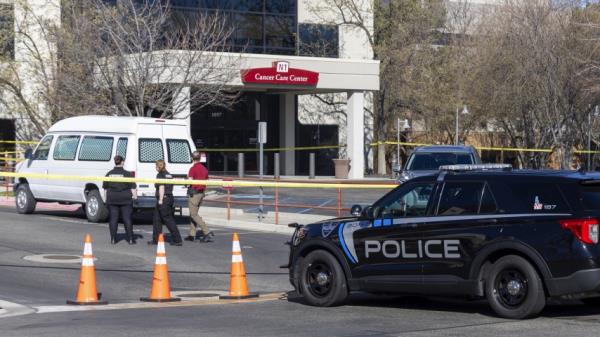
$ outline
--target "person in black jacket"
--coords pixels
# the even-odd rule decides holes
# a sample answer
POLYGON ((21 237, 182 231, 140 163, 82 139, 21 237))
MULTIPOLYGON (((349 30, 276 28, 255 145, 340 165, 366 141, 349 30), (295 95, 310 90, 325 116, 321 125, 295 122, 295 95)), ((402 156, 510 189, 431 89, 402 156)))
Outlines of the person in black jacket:
MULTIPOLYGON (((157 183, 155 186, 156 190, 155 194, 157 201, 154 211, 153 228, 153 239, 147 243, 153 245, 157 244, 159 234, 161 234, 163 224, 165 224, 171 233, 171 245, 180 246, 182 245, 182 239, 174 218, 174 211, 173 184, 163 184, 157 183)), ((156 179, 173 179, 172 175, 166 170, 166 165, 164 160, 156 160, 156 166, 157 174, 156 179)))
MULTIPOLYGON (((137 198, 136 184, 127 182, 109 182, 105 181, 102 186, 106 191, 106 202, 109 208, 110 216, 109 221, 109 225, 111 240, 111 244, 116 244, 116 236, 118 227, 119 213, 124 224, 128 243, 131 244, 137 244, 133 234, 132 218, 133 206, 133 200, 137 198)), ((124 158, 118 155, 114 157, 115 167, 106 174, 107 177, 113 177, 117 178, 128 177, 134 177, 133 173, 123 169, 124 158)))

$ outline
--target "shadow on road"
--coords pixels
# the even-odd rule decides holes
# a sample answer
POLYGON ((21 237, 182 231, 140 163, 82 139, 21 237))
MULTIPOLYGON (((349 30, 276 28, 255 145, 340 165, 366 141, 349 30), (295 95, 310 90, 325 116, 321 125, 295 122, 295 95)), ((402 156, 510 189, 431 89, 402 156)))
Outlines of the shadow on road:
MULTIPOLYGON (((389 295, 377 295, 362 293, 352 293, 344 306, 357 307, 368 307, 401 309, 431 311, 453 312, 471 314, 478 314, 499 318, 492 310, 485 299, 471 300, 456 298, 434 297, 407 296, 389 295)), ((589 321, 600 322, 600 306, 596 306, 586 305, 577 300, 551 300, 539 316, 540 317, 584 320, 589 321)), ((287 293, 285 299, 289 302, 305 305, 308 305, 302 296, 293 291, 287 293)))

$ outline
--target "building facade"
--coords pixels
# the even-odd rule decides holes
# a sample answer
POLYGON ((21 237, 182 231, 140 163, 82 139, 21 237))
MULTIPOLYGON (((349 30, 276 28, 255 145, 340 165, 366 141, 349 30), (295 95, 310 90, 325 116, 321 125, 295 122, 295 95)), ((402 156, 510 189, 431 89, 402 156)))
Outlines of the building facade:
MULTIPOLYGON (((273 153, 280 153, 281 175, 308 174, 308 151, 295 151, 298 146, 332 146, 327 149, 313 150, 317 156, 317 175, 333 175, 333 159, 340 157, 350 159, 350 178, 363 178, 365 169, 365 122, 365 104, 370 104, 369 93, 379 89, 379 62, 375 60, 365 31, 341 23, 341 13, 326 5, 328 0, 169 0, 174 15, 184 16, 199 12, 205 13, 218 12, 233 24, 234 30, 225 56, 239 60, 232 71, 238 74, 227 83, 228 90, 239 92, 238 102, 229 109, 213 106, 196 107, 189 97, 197 88, 192 84, 173 99, 183 103, 173 117, 186 119, 190 126, 190 134, 198 149, 208 149, 208 167, 213 172, 236 172, 238 165, 238 153, 229 149, 257 149, 257 122, 266 122, 268 127, 266 149, 285 148, 281 150, 265 152, 266 174, 273 174, 273 153), (328 110, 328 105, 316 98, 315 94, 332 95, 342 102, 343 118, 338 118, 328 110)), ((14 8, 15 25, 28 25, 32 37, 44 40, 44 31, 34 22, 26 22, 31 18, 17 2, 24 1, 39 20, 61 21, 60 0, 4 0, 14 8)), ((23 78, 37 78, 28 74, 32 56, 26 41, 15 38, 14 59, 20 66, 19 71, 23 78)), ((371 0, 357 0, 369 30, 373 28, 371 0)), ((245 170, 250 173, 258 170, 258 155, 256 151, 247 151, 245 155, 245 170)), ((23 92, 32 101, 40 91, 36 80, 24 85, 23 92)), ((41 56, 51 63, 58 52, 56 46, 49 40, 41 56)))

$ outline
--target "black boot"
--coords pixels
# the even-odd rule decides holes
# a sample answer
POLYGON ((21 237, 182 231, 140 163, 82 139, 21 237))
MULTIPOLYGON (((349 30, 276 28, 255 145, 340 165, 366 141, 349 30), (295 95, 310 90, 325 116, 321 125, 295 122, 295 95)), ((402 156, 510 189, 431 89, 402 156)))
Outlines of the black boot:
POLYGON ((111 244, 114 245, 117 243, 116 239, 113 237, 111 237, 111 244))
POLYGON ((195 237, 190 235, 188 236, 183 240, 193 242, 195 239, 195 237))
POLYGON ((128 242, 129 245, 134 245, 138 243, 136 241, 135 238, 131 238, 133 239, 129 239, 128 242))

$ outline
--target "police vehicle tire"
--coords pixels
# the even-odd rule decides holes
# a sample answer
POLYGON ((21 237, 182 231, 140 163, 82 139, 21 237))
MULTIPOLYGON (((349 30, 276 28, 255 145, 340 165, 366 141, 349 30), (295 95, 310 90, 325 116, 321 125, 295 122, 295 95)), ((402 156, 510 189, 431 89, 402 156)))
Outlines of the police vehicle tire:
POLYGON ((507 255, 497 260, 492 266, 486 278, 485 289, 486 296, 491 307, 499 316, 512 319, 521 319, 531 317, 538 314, 545 306, 546 302, 546 297, 542 281, 535 268, 526 260, 520 256, 512 255, 507 255))
POLYGON ((29 184, 20 184, 17 189, 15 193, 15 200, 16 206, 18 213, 23 214, 29 214, 33 213, 36 207, 37 202, 34 197, 28 185, 29 184))
POLYGON ((85 210, 88 221, 95 223, 102 222, 106 221, 108 217, 108 209, 103 201, 99 191, 95 189, 87 192, 86 199, 85 210))
POLYGON ((300 263, 300 286, 302 295, 310 305, 323 307, 336 306, 342 304, 348 295, 347 285, 344 273, 341 266, 334 256, 325 250, 315 250, 307 255, 300 263))

